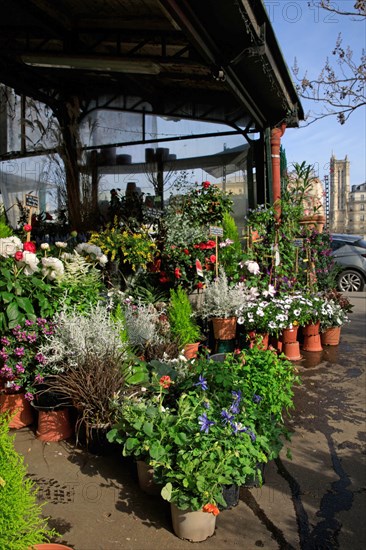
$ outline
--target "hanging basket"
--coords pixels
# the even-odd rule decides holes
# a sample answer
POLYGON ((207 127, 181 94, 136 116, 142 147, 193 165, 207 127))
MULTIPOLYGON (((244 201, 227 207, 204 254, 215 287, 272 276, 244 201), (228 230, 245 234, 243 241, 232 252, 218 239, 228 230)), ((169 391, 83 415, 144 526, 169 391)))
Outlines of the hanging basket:
POLYGON ((215 339, 220 340, 230 340, 234 339, 236 335, 236 331, 237 319, 236 317, 232 317, 228 318, 212 318, 213 330, 215 339))
POLYGON ((335 327, 330 327, 323 332, 321 334, 321 342, 323 346, 337 346, 340 342, 341 328, 342 327, 339 326, 335 327))
POLYGON ((171 502, 171 514, 174 533, 180 538, 195 542, 203 541, 210 537, 214 534, 216 523, 216 517, 211 513, 204 512, 201 510, 196 511, 184 510, 180 510, 171 502))

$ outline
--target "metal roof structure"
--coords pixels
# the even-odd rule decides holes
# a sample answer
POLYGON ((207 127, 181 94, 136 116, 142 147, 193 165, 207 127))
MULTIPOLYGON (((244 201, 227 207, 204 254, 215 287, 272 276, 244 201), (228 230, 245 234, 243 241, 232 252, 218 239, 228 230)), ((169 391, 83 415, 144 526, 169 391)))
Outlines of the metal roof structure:
POLYGON ((303 111, 262 1, 263 0, 59 0, 0 0, 0 82, 14 89, 19 95, 23 94, 46 103, 56 113, 68 98, 78 96, 82 116, 88 111, 101 108, 153 114, 161 116, 222 123, 242 131, 250 128, 257 131, 286 122, 287 126, 296 126, 303 117, 303 111))

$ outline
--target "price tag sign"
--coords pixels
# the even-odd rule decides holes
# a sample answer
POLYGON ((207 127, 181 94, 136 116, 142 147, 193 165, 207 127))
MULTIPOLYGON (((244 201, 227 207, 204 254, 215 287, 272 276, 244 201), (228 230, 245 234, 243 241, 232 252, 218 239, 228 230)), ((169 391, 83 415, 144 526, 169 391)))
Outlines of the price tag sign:
POLYGON ((301 238, 297 238, 299 239, 294 239, 293 242, 294 246, 300 248, 303 246, 303 239, 301 238))
POLYGON ((38 197, 28 194, 26 195, 25 196, 25 203, 27 207, 38 208, 38 197))
POLYGON ((209 231, 210 236, 216 236, 223 237, 223 228, 215 226, 210 226, 209 231))

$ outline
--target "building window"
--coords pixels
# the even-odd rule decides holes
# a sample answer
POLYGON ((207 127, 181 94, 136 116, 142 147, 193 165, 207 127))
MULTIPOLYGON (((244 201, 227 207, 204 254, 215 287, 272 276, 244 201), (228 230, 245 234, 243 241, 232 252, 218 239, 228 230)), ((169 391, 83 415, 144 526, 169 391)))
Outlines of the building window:
POLYGON ((363 211, 365 210, 365 205, 363 204, 360 205, 360 210, 363 211))
POLYGON ((361 199, 363 202, 364 198, 364 194, 361 194, 361 199))
POLYGON ((364 215, 362 215, 364 214, 360 215, 360 221, 364 221, 364 215))

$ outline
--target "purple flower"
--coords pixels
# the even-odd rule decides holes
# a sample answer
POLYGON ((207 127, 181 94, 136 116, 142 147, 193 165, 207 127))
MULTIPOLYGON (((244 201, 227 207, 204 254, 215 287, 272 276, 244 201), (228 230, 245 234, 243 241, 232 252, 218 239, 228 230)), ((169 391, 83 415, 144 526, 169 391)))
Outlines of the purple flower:
POLYGON ((44 378, 41 374, 37 374, 35 377, 34 382, 37 383, 42 383, 44 382, 44 378))
POLYGON ((203 406, 207 409, 211 408, 210 407, 210 403, 207 401, 206 400, 203 404, 203 406))
POLYGON ((26 394, 25 392, 24 398, 28 401, 33 401, 34 399, 34 395, 32 393, 28 392, 26 394))
POLYGON ((223 420, 224 423, 232 422, 231 421, 233 418, 233 416, 229 414, 226 410, 223 409, 221 412, 221 416, 223 420))
POLYGON ((37 338, 37 335, 35 333, 31 333, 27 335, 27 338, 30 343, 32 343, 36 342, 37 338))
POLYGON ((204 391, 208 389, 207 380, 201 375, 199 375, 199 379, 197 383, 194 384, 194 386, 200 386, 203 391, 204 389, 204 391))
POLYGON ((5 361, 6 361, 7 358, 8 360, 8 354, 4 348, 0 351, 0 358, 5 361))
POLYGON ((14 349, 14 354, 19 357, 24 356, 25 350, 24 352, 24 347, 18 347, 14 349))
POLYGON ((34 323, 34 321, 32 320, 26 320, 25 323, 26 326, 32 326, 34 323))
POLYGON ((230 411, 234 414, 238 414, 240 411, 240 405, 238 401, 234 401, 230 408, 230 411))
POLYGON ((239 403, 242 398, 242 393, 239 389, 238 391, 233 390, 232 393, 233 397, 235 401, 239 401, 239 403))
POLYGON ((2 345, 7 346, 5 345, 10 345, 10 342, 7 337, 1 337, 0 341, 2 345))
POLYGON ((19 363, 15 365, 16 372, 19 374, 21 374, 25 372, 25 369, 21 363, 19 363))
POLYGON ((248 428, 247 427, 242 425, 241 423, 231 422, 231 426, 233 430, 233 433, 236 434, 244 432, 247 432, 248 428))
POLYGON ((258 395, 255 394, 253 397, 253 402, 257 404, 262 400, 262 397, 258 395))
POLYGON ((255 436, 254 432, 250 431, 249 434, 252 441, 255 442, 256 440, 256 434, 255 436))
POLYGON ((35 355, 35 360, 40 363, 43 364, 45 364, 47 360, 45 356, 41 353, 40 352, 35 355))
POLYGON ((201 431, 205 432, 206 434, 208 433, 211 426, 215 424, 215 422, 208 419, 207 415, 208 414, 204 413, 202 415, 198 417, 198 420, 201 427, 200 430, 201 431))

